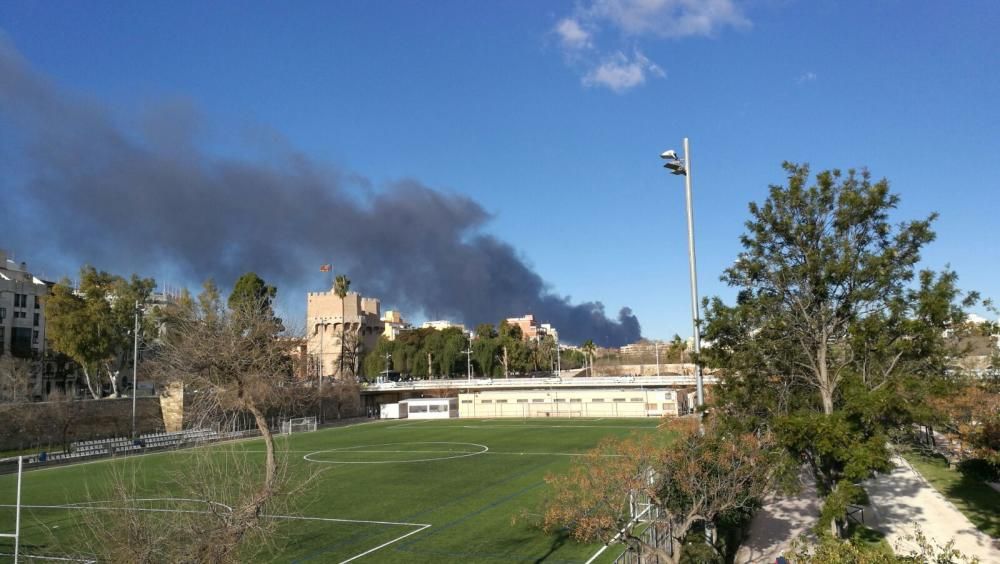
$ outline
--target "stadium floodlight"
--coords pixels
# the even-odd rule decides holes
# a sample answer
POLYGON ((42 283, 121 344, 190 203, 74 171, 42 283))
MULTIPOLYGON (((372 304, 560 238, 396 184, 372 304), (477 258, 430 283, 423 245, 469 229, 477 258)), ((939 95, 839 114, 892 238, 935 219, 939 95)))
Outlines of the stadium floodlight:
MULTIPOLYGON (((684 156, 680 159, 674 150, 668 150, 661 153, 661 158, 670 159, 663 165, 674 175, 685 175, 686 208, 687 214, 689 258, 694 350, 696 355, 700 354, 700 316, 698 302, 694 232, 694 223, 692 201, 689 142, 688 138, 684 138, 683 142, 684 156)), ((704 402, 703 376, 700 363, 695 363, 696 387, 696 402, 698 407, 702 406, 704 402)))
POLYGON ((671 160, 665 163, 663 166, 671 171, 675 175, 686 175, 686 169, 685 165, 681 160, 675 159, 676 160, 671 160))

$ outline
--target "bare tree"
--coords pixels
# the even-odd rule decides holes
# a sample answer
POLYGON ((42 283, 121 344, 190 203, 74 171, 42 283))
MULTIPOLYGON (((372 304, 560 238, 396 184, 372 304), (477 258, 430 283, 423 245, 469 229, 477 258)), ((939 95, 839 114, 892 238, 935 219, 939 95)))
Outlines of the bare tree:
POLYGON ((248 479, 254 489, 240 497, 224 520, 224 526, 213 534, 210 545, 202 547, 199 562, 234 562, 237 547, 245 543, 248 534, 260 529, 263 512, 279 492, 280 484, 274 441, 266 416, 269 409, 279 405, 286 395, 279 392, 291 384, 293 368, 291 350, 295 340, 277 337, 282 327, 268 304, 241 299, 225 309, 215 299, 206 306, 176 317, 170 339, 164 340, 156 364, 161 379, 183 382, 193 398, 192 410, 202 419, 240 411, 250 415, 264 440, 265 456, 262 480, 248 479))
MULTIPOLYGON (((139 466, 130 462, 112 467, 108 489, 88 492, 92 499, 83 513, 83 556, 97 559, 102 562, 126 562, 140 564, 178 563, 187 564, 255 561, 262 554, 273 550, 277 542, 276 529, 279 519, 272 516, 288 513, 282 505, 289 497, 280 495, 268 501, 269 512, 248 521, 242 509, 258 497, 259 466, 246 450, 229 445, 207 449, 196 449, 178 454, 178 468, 165 484, 174 497, 166 497, 161 493, 144 495, 139 466)), ((276 483, 287 484, 285 465, 278 463, 276 483)))
POLYGON ((711 524, 727 513, 751 509, 773 487, 776 464, 772 463, 772 443, 770 438, 751 435, 728 437, 711 424, 702 435, 695 425, 681 432, 679 437, 671 443, 665 435, 648 435, 627 440, 607 439, 581 460, 569 474, 546 477, 553 490, 544 514, 543 528, 549 531, 566 530, 577 540, 610 542, 617 537, 640 553, 657 557, 663 561, 677 564, 681 559, 684 541, 694 526, 700 523, 711 524), (633 531, 643 503, 650 507, 644 518, 667 542, 665 546, 651 544, 633 531))
POLYGON ((31 361, 5 355, 0 357, 0 404, 17 404, 31 401, 33 373, 31 361))

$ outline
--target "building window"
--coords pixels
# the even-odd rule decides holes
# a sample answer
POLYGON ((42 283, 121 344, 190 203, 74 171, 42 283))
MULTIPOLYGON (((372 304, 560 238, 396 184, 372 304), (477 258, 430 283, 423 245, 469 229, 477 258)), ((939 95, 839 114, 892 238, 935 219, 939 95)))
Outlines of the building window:
POLYGON ((641 398, 631 398, 630 401, 633 402, 641 402, 644 400, 641 398))
POLYGON ((602 403, 605 401, 604 398, 594 398, 590 400, 593 403, 602 403))
POLYGON ((556 403, 565 403, 566 401, 566 399, 562 398, 558 398, 554 399, 555 404, 556 403))
POLYGON ((626 398, 614 398, 613 402, 625 402, 627 401, 626 398))
POLYGON ((507 400, 505 399, 499 399, 495 401, 499 404, 502 403, 507 403, 507 400))
POLYGON ((33 330, 32 343, 34 344, 38 344, 39 338, 39 331, 35 330, 34 332, 33 330))
POLYGON ((470 404, 474 402, 471 400, 461 400, 461 403, 466 404, 470 404))
POLYGON ((581 403, 582 401, 582 399, 578 398, 574 398, 570 399, 571 404, 572 403, 581 403))
POLYGON ((646 409, 649 410, 656 410, 657 408, 657 404, 655 403, 646 403, 646 409))
POLYGON ((537 398, 532 400, 533 403, 544 403, 545 401, 545 400, 541 398, 537 398))
POLYGON ((39 326, 40 318, 40 314, 38 313, 34 313, 33 318, 33 324, 35 327, 39 326))
POLYGON ((518 398, 517 403, 528 403, 528 400, 526 399, 519 399, 518 398))
POLYGON ((34 299, 34 307, 35 309, 39 309, 40 307, 40 300, 38 296, 35 296, 34 299))
POLYGON ((0 321, 3 321, 6 317, 6 313, 7 311, 5 307, 0 307, 0 321))
POLYGON ((484 399, 480 401, 482 402, 480 403, 487 404, 492 404, 492 400, 488 399, 484 399))

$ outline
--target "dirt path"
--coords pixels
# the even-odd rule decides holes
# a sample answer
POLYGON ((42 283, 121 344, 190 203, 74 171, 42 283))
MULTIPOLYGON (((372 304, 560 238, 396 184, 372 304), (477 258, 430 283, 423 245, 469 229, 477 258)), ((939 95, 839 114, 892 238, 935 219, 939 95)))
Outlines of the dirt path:
POLYGON ((820 513, 821 505, 816 489, 814 480, 807 468, 803 468, 798 477, 802 487, 798 495, 773 498, 755 515, 751 524, 748 540, 740 547, 735 559, 735 564, 772 564, 778 556, 786 554, 792 541, 814 525, 820 513))
POLYGON ((891 546, 905 549, 913 545, 903 538, 913 532, 915 524, 930 539, 941 546, 953 538, 955 542, 955 548, 964 554, 978 557, 982 563, 1000 563, 1000 540, 994 539, 979 530, 951 503, 919 475, 904 459, 897 457, 893 460, 897 466, 893 471, 868 481, 864 485, 871 501, 874 522, 868 524, 886 534, 887 540, 891 546))

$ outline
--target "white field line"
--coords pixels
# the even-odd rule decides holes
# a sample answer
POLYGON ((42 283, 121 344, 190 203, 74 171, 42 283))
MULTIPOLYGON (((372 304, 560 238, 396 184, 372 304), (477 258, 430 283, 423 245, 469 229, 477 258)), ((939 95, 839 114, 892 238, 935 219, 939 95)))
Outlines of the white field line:
MULTIPOLYGON (((63 557, 59 557, 39 555, 30 555, 21 553, 17 556, 22 559, 30 559, 52 561, 75 562, 80 562, 86 564, 96 564, 96 560, 79 559, 63 557)), ((13 557, 13 553, 0 553, 0 556, 8 556, 13 557)))
POLYGON ((374 552, 410 536, 420 532, 431 526, 429 523, 427 525, 398 537, 362 553, 342 561, 340 564, 345 564, 374 552))
MULTIPOLYGON (((374 552, 410 536, 420 532, 432 526, 431 524, 402 522, 313 517, 282 515, 263 515, 273 519, 330 522, 371 524, 393 526, 417 527, 416 529, 341 562, 340 564, 345 564, 374 552)), ((86 502, 78 504, 52 505, 21 505, 22 508, 37 509, 57 509, 84 510, 88 509, 105 510, 123 510, 128 508, 114 507, 102 507, 88 506, 87 503, 110 503, 108 502, 86 502)), ((138 511, 145 512, 178 513, 193 513, 206 514, 211 512, 199 510, 161 509, 149 508, 129 508, 138 511)), ((180 498, 147 498, 134 501, 191 501, 228 507, 220 503, 180 498)), ((91 564, 97 561, 50 557, 39 557, 32 558, 78 562, 91 564)), ((0 504, 0 507, 12 507, 14 505, 0 504)))
MULTIPOLYGON (((563 456, 574 457, 582 457, 587 456, 591 453, 583 452, 509 452, 489 450, 478 454, 515 455, 563 456)), ((332 452, 343 452, 364 454, 365 453, 432 453, 451 454, 464 451, 441 451, 419 450, 403 450, 399 451, 381 450, 353 450, 356 447, 350 447, 352 450, 347 450, 329 451, 332 452)), ((312 454, 318 451, 306 450, 290 450, 285 452, 292 454, 312 454)), ((600 457, 620 457, 625 456, 618 454, 601 454, 600 457)), ((267 451, 242 451, 249 453, 262 454, 267 451)))
POLYGON ((483 428, 527 429, 530 428, 539 428, 543 429, 558 428, 566 428, 570 429, 583 428, 618 429, 641 429, 656 430, 657 426, 630 426, 608 425, 539 425, 517 424, 509 424, 507 425, 465 425, 461 427, 472 429, 483 428))
MULTIPOLYGON (((59 469, 93 464, 114 462, 129 459, 158 456, 162 456, 193 451, 197 449, 207 448, 263 439, 259 436, 252 436, 223 440, 174 449, 168 449, 145 453, 129 454, 122 456, 102 458, 93 460, 65 463, 52 466, 30 468, 26 466, 25 473, 59 469)), ((384 422, 378 419, 371 421, 363 421, 352 424, 316 430, 321 432, 355 428, 364 425, 372 425, 384 422)), ((285 452, 276 446, 275 453, 285 452)), ((287 437, 287 435, 276 435, 275 438, 280 440, 281 437, 287 437)))

